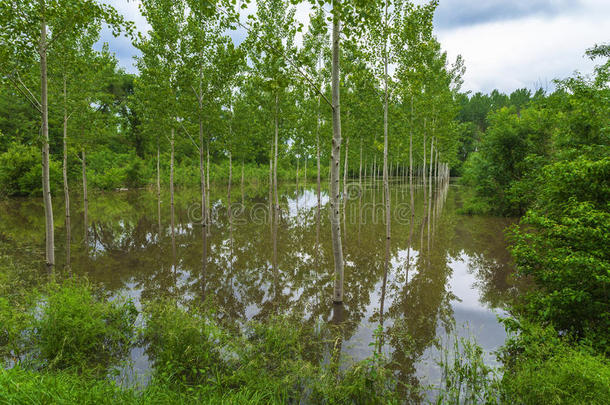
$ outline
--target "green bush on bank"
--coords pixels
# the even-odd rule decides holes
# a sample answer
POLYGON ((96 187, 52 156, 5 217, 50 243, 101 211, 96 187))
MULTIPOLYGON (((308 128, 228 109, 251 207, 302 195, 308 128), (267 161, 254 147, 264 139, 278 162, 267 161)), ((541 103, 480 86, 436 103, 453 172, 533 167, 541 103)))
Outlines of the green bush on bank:
POLYGON ((131 346, 137 312, 132 302, 117 300, 110 301, 99 295, 93 287, 85 281, 68 281, 62 284, 50 283, 42 291, 24 295, 16 299, 0 298, 0 353, 5 358, 31 367, 49 370, 58 370, 71 369, 77 371, 91 371, 103 373, 111 366, 116 364, 125 358, 131 346))
POLYGON ((512 334, 499 354, 504 364, 504 375, 502 381, 503 402, 515 404, 573 404, 577 403, 600 404, 610 403, 610 363, 606 357, 595 353, 595 349, 577 343, 569 336, 561 336, 551 327, 544 327, 525 321, 506 320, 507 327, 512 334))

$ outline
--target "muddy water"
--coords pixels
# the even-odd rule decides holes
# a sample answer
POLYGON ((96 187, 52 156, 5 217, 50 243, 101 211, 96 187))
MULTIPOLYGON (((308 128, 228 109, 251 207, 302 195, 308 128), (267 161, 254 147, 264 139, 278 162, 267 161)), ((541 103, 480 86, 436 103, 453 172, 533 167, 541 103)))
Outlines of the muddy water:
MULTIPOLYGON (((170 294, 185 300, 206 300, 217 308, 220 319, 242 322, 249 319, 263 319, 278 313, 292 313, 307 322, 331 322, 333 317, 333 264, 328 215, 328 196, 323 190, 319 209, 315 187, 312 183, 280 187, 282 214, 277 222, 269 215, 268 188, 249 185, 243 192, 239 186, 233 188, 229 202, 226 187, 212 189, 209 232, 202 232, 198 190, 180 190, 176 197, 175 229, 171 230, 169 196, 163 195, 161 216, 158 215, 156 193, 147 190, 116 193, 98 193, 90 196, 87 225, 83 223, 83 204, 76 196, 72 198, 71 273, 87 276, 114 294, 131 296, 138 303, 144 299, 170 294)), ((391 190, 392 219, 387 274, 385 266, 386 245, 382 190, 379 183, 352 184, 342 210, 345 269, 345 303, 340 309, 342 325, 342 349, 346 357, 360 359, 370 354, 375 330, 383 318, 384 351, 393 361, 397 372, 405 382, 424 385, 439 379, 438 351, 448 334, 473 335, 488 353, 501 346, 506 334, 496 318, 503 313, 506 300, 518 291, 509 278, 513 269, 502 230, 512 221, 498 218, 458 215, 463 190, 458 185, 435 186, 431 197, 419 186, 415 188, 415 218, 411 224, 409 188, 395 180, 391 190)), ((40 198, 0 201, 0 243, 17 261, 34 263, 44 256, 44 217, 40 198)), ((69 272, 62 266, 66 261, 66 245, 62 203, 58 198, 55 203, 58 271, 69 272)), ((137 373, 144 373, 149 365, 142 350, 135 350, 132 355, 137 373)), ((486 359, 492 364, 495 358, 489 353, 486 359)))

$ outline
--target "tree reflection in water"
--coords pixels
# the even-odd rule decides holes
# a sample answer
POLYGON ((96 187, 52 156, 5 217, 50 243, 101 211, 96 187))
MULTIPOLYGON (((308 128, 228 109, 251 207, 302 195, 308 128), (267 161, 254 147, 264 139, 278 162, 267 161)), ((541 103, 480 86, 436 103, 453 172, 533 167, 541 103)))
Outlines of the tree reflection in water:
MULTIPOLYGON (((172 293, 185 302, 195 300, 215 306, 220 321, 236 327, 249 319, 263 319, 282 313, 299 317, 305 325, 325 321, 338 326, 338 341, 345 356, 359 359, 370 354, 373 330, 382 322, 384 329, 383 350, 388 354, 402 383, 415 386, 434 378, 434 368, 429 365, 439 338, 466 320, 475 324, 475 335, 488 351, 503 343, 504 334, 494 314, 516 290, 509 277, 513 267, 502 234, 510 220, 456 215, 460 200, 460 187, 444 184, 426 191, 421 184, 413 186, 413 200, 407 182, 397 181, 390 194, 392 208, 406 207, 405 216, 392 209, 391 240, 386 240, 381 187, 364 182, 362 192, 345 201, 345 299, 342 308, 332 307, 333 271, 328 215, 328 197, 323 191, 318 209, 316 184, 280 187, 282 217, 268 213, 261 215, 260 207, 269 208, 267 190, 246 188, 243 205, 229 202, 225 187, 211 190, 209 232, 192 218, 193 206, 200 198, 199 190, 177 190, 174 227, 166 220, 171 218, 170 207, 164 203, 159 217, 156 192, 140 191, 89 195, 86 228, 82 203, 75 199, 72 217, 71 269, 76 274, 86 275, 112 293, 128 293, 137 301, 172 293), (411 222, 410 201, 414 202, 414 218, 411 222), (389 266, 384 272, 386 254, 389 266)), ((0 239, 17 261, 26 262, 43 248, 44 224, 39 215, 41 208, 37 198, 1 201, 0 239)), ((59 202, 57 224, 64 223, 59 202)), ((67 262, 64 253, 57 258, 58 265, 67 262)), ((67 251, 64 246, 58 246, 58 254, 67 251)))

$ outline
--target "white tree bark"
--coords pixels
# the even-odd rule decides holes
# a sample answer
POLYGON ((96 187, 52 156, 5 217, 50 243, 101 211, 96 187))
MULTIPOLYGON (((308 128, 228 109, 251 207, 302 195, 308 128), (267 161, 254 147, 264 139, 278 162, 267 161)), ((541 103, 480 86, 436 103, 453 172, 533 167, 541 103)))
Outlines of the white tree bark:
POLYGON ((42 149, 42 181, 43 197, 45 216, 46 259, 47 267, 52 268, 55 264, 54 223, 50 185, 49 160, 48 107, 47 68, 47 29, 44 17, 41 22, 41 37, 39 45, 41 88, 41 103, 42 149))
POLYGON ((332 76, 331 80, 332 92, 332 101, 333 107, 332 111, 333 127, 332 150, 330 202, 330 216, 332 243, 335 269, 334 284, 333 301, 337 303, 343 302, 343 294, 344 268, 339 210, 340 196, 339 184, 340 178, 339 174, 341 139, 340 93, 340 84, 339 77, 340 71, 339 60, 340 42, 341 20, 340 16, 341 0, 334 0, 333 5, 334 14, 333 19, 332 46, 332 76), (335 7, 339 9, 335 11, 335 7))

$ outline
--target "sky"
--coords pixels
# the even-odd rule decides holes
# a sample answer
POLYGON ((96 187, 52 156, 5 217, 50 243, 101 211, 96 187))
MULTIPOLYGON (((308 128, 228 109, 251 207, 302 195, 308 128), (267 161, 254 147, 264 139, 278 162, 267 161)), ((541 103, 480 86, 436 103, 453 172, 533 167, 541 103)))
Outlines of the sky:
MULTIPOLYGON (((553 90, 552 79, 569 77, 576 70, 585 73, 591 73, 594 63, 583 56, 586 49, 597 43, 610 42, 610 0, 440 0, 434 22, 436 35, 451 61, 461 54, 465 61, 466 69, 462 91, 487 93, 495 89, 508 93, 523 87, 534 89, 541 87, 547 90, 553 90)), ((108 42, 110 49, 115 52, 121 66, 128 72, 136 73, 133 58, 138 52, 125 37, 114 38, 108 30, 104 30, 100 42, 108 42)), ((138 8, 139 0, 105 0, 135 24, 138 30, 146 32, 149 27, 138 8)), ((308 21, 308 7, 300 6, 297 10, 297 18, 306 25, 308 21)), ((240 42, 246 34, 242 31, 230 33, 236 42, 240 42)))

